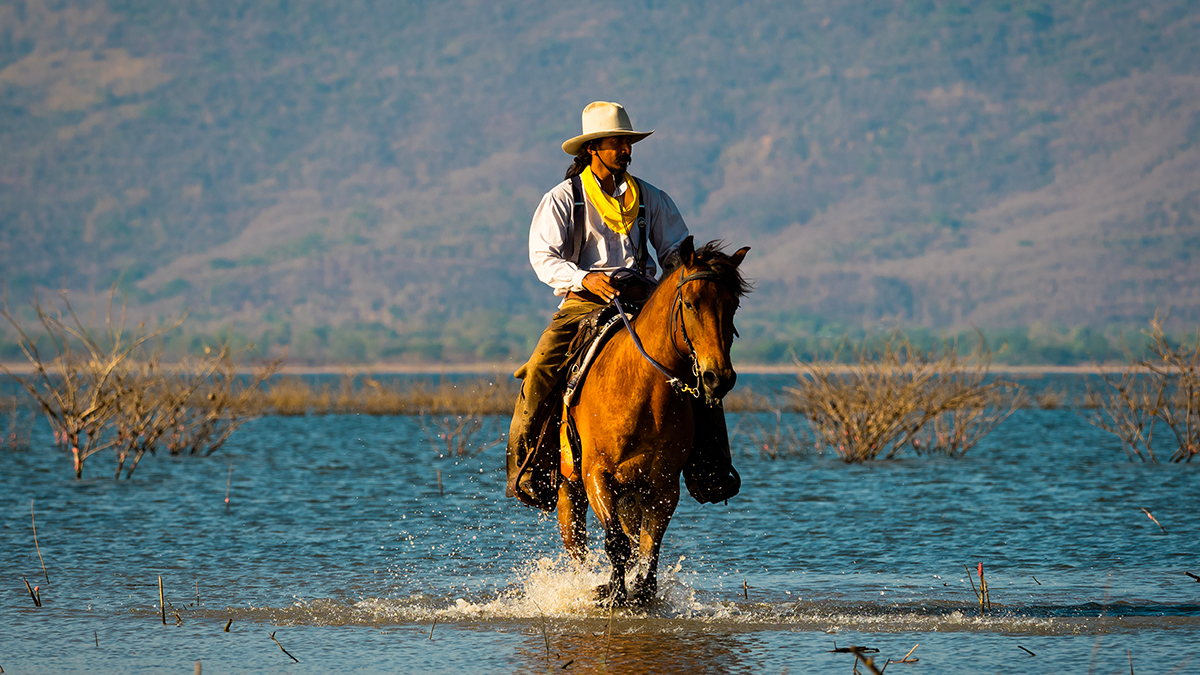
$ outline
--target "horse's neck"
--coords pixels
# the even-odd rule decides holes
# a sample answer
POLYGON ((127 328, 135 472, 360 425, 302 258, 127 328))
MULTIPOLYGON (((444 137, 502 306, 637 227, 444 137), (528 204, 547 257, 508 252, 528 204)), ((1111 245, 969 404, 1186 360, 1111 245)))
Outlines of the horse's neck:
MULTIPOLYGON (((678 279, 678 272, 662 278, 659 289, 650 297, 631 324, 647 353, 667 369, 674 371, 679 368, 682 358, 674 344, 671 328, 671 314, 675 308, 675 289, 678 279)), ((637 359, 645 361, 630 339, 628 348, 637 359)), ((648 363, 644 363, 648 367, 653 367, 648 363)))

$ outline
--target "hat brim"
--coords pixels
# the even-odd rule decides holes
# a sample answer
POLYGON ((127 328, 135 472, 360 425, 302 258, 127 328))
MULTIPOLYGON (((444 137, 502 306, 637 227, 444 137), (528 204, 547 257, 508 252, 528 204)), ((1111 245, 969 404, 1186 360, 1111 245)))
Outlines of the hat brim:
POLYGON ((602 131, 585 134, 569 139, 562 144, 562 148, 565 153, 572 156, 577 155, 586 143, 592 140, 608 137, 631 137, 631 142, 636 143, 644 139, 653 133, 654 130, 646 132, 630 131, 611 130, 607 131, 602 131))

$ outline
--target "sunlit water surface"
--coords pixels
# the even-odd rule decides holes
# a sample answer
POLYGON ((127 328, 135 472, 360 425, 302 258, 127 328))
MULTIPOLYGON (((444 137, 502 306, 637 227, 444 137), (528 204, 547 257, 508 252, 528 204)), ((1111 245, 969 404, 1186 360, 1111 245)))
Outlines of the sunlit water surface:
MULTIPOLYGON (((47 429, 37 428, 32 451, 0 454, 0 560, 5 577, 0 604, 0 665, 6 673, 117 672, 191 672, 198 660, 206 672, 806 672, 851 671, 855 657, 830 650, 855 645, 877 648, 876 665, 903 657, 915 644, 920 673, 1128 672, 1131 657, 1138 673, 1194 672, 1200 665, 1200 585, 1183 572, 1200 573, 1196 504, 1200 465, 1130 464, 1117 442, 1070 410, 1021 410, 961 460, 918 456, 851 467, 821 455, 762 459, 748 434, 735 437, 743 493, 727 504, 700 506, 685 496, 666 536, 659 601, 643 611, 597 607, 589 595, 607 574, 597 526, 590 522, 594 561, 580 570, 563 559, 555 522, 503 498, 503 449, 497 446, 472 459, 439 458, 418 419, 354 416, 260 419, 242 428, 219 454, 208 458, 148 457, 131 480, 112 480, 113 460, 103 454, 89 460, 82 482, 73 479, 69 460, 51 449, 47 429), (965 570, 983 562, 994 606, 982 614, 965 570), (31 499, 50 582, 43 578, 30 524, 31 499), (39 587, 44 607, 34 608, 21 576, 39 587), (157 607, 159 574, 168 600, 165 627, 157 607)), ((774 415, 757 420, 774 428, 774 415)))

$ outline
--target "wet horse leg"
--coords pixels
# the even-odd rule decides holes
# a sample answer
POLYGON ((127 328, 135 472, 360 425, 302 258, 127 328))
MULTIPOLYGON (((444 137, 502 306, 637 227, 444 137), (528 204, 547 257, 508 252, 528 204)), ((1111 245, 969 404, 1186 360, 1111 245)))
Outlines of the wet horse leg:
POLYGON ((654 600, 657 592, 657 570, 662 541, 671 518, 677 506, 680 493, 678 478, 658 487, 657 498, 652 501, 647 500, 643 501, 643 514, 639 544, 639 573, 634 583, 632 594, 633 603, 639 605, 648 604, 654 600))
POLYGON ((621 527, 617 513, 617 497, 611 476, 597 470, 588 480, 586 488, 588 500, 605 530, 605 549, 611 563, 612 569, 609 583, 600 586, 595 589, 597 600, 604 602, 611 598, 613 603, 619 605, 625 604, 627 597, 624 577, 632 552, 629 539, 621 527))
POLYGON ((577 481, 563 480, 559 485, 557 511, 561 535, 566 550, 577 563, 582 563, 586 560, 587 550, 587 535, 586 524, 587 508, 586 493, 581 482, 577 481))

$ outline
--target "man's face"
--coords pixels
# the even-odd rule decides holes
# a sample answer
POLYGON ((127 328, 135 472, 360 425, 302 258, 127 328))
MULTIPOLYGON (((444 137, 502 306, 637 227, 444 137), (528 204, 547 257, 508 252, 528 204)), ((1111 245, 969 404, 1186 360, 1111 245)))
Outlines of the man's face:
POLYGON ((597 143, 590 151, 593 157, 598 157, 610 170, 621 173, 626 172, 631 160, 632 143, 629 136, 617 136, 599 139, 597 143))

